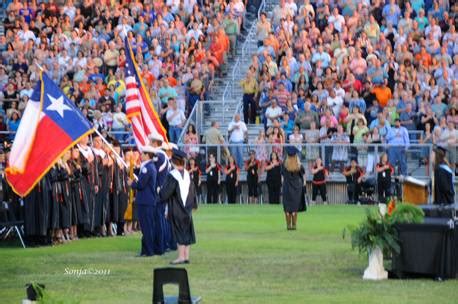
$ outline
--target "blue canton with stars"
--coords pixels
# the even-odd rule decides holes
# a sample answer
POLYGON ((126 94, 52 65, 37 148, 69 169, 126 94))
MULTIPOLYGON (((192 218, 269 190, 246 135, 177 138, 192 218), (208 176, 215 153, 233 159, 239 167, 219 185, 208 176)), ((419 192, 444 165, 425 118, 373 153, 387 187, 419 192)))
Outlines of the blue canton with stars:
MULTIPOLYGON (((91 129, 92 129, 92 125, 84 116, 71 100, 69 100, 56 84, 43 72, 42 78, 43 84, 43 103, 42 112, 63 130, 72 140, 76 140, 91 129)), ((41 86, 40 81, 33 92, 31 100, 35 101, 40 100, 41 86)))
POLYGON ((134 76, 137 84, 140 89, 139 83, 140 85, 140 80, 137 73, 136 73, 133 61, 134 60, 131 55, 131 47, 126 37, 124 43, 125 41, 126 57, 126 77, 133 76, 134 76))

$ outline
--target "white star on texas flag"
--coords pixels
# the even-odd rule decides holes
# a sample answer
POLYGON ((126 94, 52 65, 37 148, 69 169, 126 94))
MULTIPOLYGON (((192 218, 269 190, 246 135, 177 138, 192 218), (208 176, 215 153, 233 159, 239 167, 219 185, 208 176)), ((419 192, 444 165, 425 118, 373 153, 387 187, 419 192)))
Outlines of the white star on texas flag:
POLYGON ((72 110, 69 106, 64 103, 64 98, 62 94, 58 99, 57 97, 57 99, 52 96, 49 94, 47 94, 48 97, 51 102, 51 104, 45 109, 48 111, 56 111, 63 119, 64 115, 64 111, 67 110, 72 110))

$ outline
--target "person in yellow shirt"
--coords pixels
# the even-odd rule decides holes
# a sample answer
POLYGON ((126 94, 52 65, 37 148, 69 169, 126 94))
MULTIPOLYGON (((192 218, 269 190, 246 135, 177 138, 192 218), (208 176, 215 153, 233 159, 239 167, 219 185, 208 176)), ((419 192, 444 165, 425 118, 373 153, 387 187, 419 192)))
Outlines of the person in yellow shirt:
POLYGON ((250 123, 254 124, 256 119, 256 110, 257 112, 256 99, 259 88, 258 82, 255 77, 255 68, 251 66, 245 78, 239 82, 243 90, 243 105, 244 119, 245 123, 250 123))

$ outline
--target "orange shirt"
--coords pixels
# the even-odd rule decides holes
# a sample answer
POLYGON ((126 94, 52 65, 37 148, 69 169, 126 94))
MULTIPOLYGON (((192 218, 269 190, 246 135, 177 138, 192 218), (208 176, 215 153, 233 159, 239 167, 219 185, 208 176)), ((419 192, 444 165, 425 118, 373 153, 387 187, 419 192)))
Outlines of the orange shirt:
POLYGON ((103 83, 101 84, 96 84, 96 86, 95 86, 101 97, 102 96, 103 96, 106 89, 106 87, 103 83))
POLYGON ((173 77, 168 77, 168 81, 170 86, 173 87, 175 87, 177 84, 177 80, 173 77))
POLYGON ((155 79, 155 78, 152 73, 151 73, 148 71, 144 71, 142 74, 142 78, 145 80, 149 87, 151 87, 155 79))
POLYGON ((425 54, 419 53, 415 56, 415 60, 427 68, 431 65, 432 61, 432 58, 430 54, 428 53, 423 53, 425 54))
POLYGON ((373 87, 372 94, 373 92, 376 96, 376 98, 379 103, 380 107, 384 108, 388 103, 388 102, 392 97, 391 89, 388 87, 382 86, 378 86, 374 88, 373 87))
POLYGON ((79 87, 80 91, 84 94, 83 95, 87 93, 88 92, 90 88, 90 84, 86 81, 83 81, 79 83, 79 87))

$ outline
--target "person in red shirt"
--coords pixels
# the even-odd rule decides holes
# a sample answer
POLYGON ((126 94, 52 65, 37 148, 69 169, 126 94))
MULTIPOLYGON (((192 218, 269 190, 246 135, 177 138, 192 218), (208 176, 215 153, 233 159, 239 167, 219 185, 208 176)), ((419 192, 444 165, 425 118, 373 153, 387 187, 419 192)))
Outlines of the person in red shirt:
POLYGON ((328 175, 328 171, 324 166, 322 162, 321 158, 318 157, 315 161, 311 170, 312 174, 313 174, 312 187, 312 204, 314 205, 318 194, 319 192, 322 199, 323 203, 323 204, 327 205, 327 201, 326 180, 328 175))

